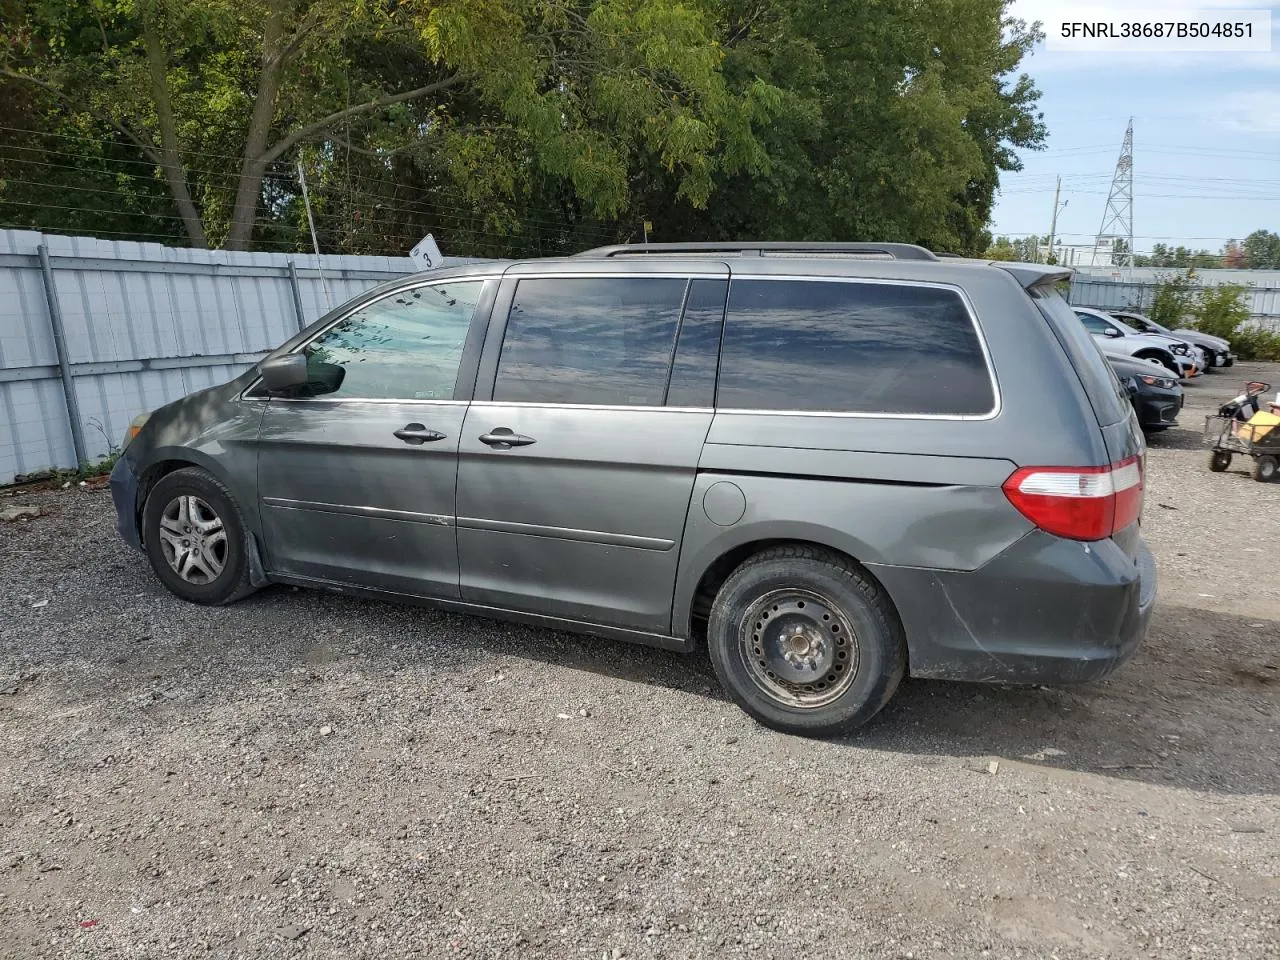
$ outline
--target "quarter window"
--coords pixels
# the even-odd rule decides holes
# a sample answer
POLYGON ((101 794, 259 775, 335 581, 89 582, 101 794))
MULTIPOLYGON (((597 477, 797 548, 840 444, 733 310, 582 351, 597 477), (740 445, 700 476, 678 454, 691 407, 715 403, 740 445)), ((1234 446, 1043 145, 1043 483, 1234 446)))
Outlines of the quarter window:
POLYGON ((464 345, 484 281, 463 281, 414 287, 390 295, 357 310, 314 340, 304 349, 311 381, 308 395, 347 399, 452 400, 464 345))
POLYGON ((785 280, 734 280, 731 284, 723 340, 717 406, 723 408, 899 414, 980 416, 991 412, 995 405, 993 383, 975 326, 960 296, 950 289, 883 283, 785 280))
POLYGON ((669 407, 713 407, 720 342, 728 282, 720 279, 693 279, 687 296, 666 402, 669 407))
POLYGON ((633 278, 537 278, 520 280, 507 323, 494 389, 495 401, 612 405, 662 406, 672 360, 676 333, 687 282, 678 278, 637 277, 633 278))

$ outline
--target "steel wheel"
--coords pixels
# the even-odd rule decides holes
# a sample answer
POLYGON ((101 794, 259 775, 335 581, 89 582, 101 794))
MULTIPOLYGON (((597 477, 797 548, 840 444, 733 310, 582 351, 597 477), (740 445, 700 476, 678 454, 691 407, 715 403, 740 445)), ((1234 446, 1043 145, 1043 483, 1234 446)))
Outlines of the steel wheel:
POLYGON ((804 709, 819 708, 836 700, 850 687, 857 674, 859 658, 855 634, 848 619, 835 604, 816 593, 797 589, 781 589, 768 593, 749 607, 742 619, 739 632, 743 650, 743 658, 752 680, 770 697, 788 705, 804 709))
POLYGON ((224 522, 206 501, 194 495, 179 495, 170 500, 162 511, 158 533, 163 556, 170 566, 187 584, 208 585, 221 575, 226 565, 228 553, 228 540, 224 522))

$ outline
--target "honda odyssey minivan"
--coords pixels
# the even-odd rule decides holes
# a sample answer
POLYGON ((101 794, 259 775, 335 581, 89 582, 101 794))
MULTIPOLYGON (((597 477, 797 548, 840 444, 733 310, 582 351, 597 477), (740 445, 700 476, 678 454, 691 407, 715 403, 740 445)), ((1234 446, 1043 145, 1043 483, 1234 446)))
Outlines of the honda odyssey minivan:
POLYGON ((226 604, 274 582, 407 601, 692 652, 705 648, 726 691, 755 719, 781 730, 816 736, 850 731, 882 709, 904 676, 1054 685, 1101 677, 1133 654, 1144 634, 1156 592, 1155 566, 1140 531, 1146 449, 1128 397, 1056 286, 1066 273, 1049 266, 943 258, 908 244, 741 244, 613 246, 566 258, 466 265, 407 277, 370 290, 322 318, 230 383, 193 394, 142 417, 110 480, 122 537, 143 552, 167 589, 193 603, 226 604))

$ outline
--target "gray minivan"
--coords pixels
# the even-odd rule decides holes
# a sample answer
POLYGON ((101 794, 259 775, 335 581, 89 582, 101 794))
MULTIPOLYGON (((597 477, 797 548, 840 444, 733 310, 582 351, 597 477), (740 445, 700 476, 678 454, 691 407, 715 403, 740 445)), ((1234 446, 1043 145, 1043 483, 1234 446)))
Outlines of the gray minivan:
POLYGON ((1156 592, 1155 566, 1140 534, 1146 448, 1127 396, 1056 286, 1067 274, 1052 267, 943 258, 908 244, 745 244, 622 245, 559 259, 477 264, 412 276, 375 288, 324 316, 231 383, 196 393, 142 417, 110 480, 121 532, 174 594, 196 603, 226 604, 272 582, 403 600, 692 652, 704 643, 724 688, 751 716, 782 731, 827 736, 859 726, 886 704, 902 677, 1057 684, 1098 678, 1131 656, 1143 638, 1156 592))

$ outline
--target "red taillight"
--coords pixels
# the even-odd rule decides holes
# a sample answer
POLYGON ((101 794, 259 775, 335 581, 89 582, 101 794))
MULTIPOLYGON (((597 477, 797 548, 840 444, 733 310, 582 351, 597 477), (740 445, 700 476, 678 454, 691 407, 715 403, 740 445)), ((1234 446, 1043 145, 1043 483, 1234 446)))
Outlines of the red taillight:
POLYGON ((1143 469, 1140 457, 1134 456, 1105 467, 1028 467, 1017 470, 1003 484, 1003 491, 1013 506, 1039 528, 1061 537, 1085 541, 1104 539, 1136 522, 1140 518, 1143 501, 1143 469))

